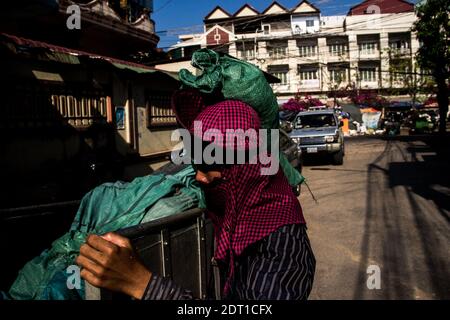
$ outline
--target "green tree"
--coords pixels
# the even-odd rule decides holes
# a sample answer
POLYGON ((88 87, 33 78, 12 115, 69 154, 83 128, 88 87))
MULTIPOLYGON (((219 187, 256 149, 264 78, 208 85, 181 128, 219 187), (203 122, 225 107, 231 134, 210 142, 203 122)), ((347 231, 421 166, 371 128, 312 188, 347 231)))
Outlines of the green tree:
POLYGON ((434 90, 435 84, 432 77, 420 73, 419 67, 417 63, 413 63, 410 58, 404 58, 401 54, 389 51, 390 60, 389 69, 391 79, 390 80, 390 84, 389 93, 392 95, 397 95, 407 93, 411 98, 414 105, 418 102, 418 97, 419 93, 426 94, 432 93, 434 90), (395 86, 400 84, 400 87, 395 86))
POLYGON ((450 0, 423 0, 416 8, 418 19, 415 24, 413 30, 417 32, 417 36, 422 45, 417 54, 417 58, 419 65, 423 71, 429 70, 434 77, 437 87, 437 97, 440 113, 440 120, 439 131, 442 133, 446 131, 446 118, 448 111, 448 107, 449 91, 448 82, 450 75, 450 26, 449 22, 450 6, 450 0))

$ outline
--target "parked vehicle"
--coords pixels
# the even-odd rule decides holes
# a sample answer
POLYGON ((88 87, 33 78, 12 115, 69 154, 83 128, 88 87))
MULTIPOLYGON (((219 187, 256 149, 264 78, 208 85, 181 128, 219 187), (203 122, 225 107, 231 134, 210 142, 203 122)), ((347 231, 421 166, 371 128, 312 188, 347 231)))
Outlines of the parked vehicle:
POLYGON ((282 111, 280 111, 279 114, 280 121, 285 121, 292 122, 295 118, 298 113, 298 111, 286 110, 282 111))
POLYGON ((321 106, 313 106, 309 107, 309 109, 307 110, 312 111, 328 110, 329 110, 327 106, 323 105, 321 106))
POLYGON ((280 128, 286 132, 288 133, 292 131, 292 123, 298 113, 298 111, 285 110, 280 112, 279 115, 280 128))
POLYGON ((295 119, 293 125, 293 130, 289 135, 297 144, 300 150, 306 155, 313 154, 329 154, 332 158, 334 164, 342 166, 345 153, 344 138, 341 128, 342 124, 333 110, 321 110, 319 111, 309 111, 299 113, 295 119))

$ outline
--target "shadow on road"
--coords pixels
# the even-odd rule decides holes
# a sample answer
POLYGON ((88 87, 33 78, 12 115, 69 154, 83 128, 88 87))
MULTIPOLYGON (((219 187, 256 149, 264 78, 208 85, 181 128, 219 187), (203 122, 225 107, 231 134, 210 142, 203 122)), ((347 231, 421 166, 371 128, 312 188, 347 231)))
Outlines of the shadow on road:
POLYGON ((411 299, 420 298, 424 292, 438 299, 450 298, 450 268, 448 257, 448 239, 450 202, 449 145, 449 139, 436 140, 431 137, 401 137, 387 139, 385 150, 367 167, 367 190, 364 234, 361 245, 361 258, 357 281, 358 285, 354 292, 354 299, 374 298, 393 299, 411 299), (382 264, 382 282, 384 287, 381 293, 370 293, 365 285, 368 277, 367 267, 372 264, 374 259, 382 264))
POLYGON ((318 166, 331 165, 332 163, 331 156, 330 156, 326 154, 315 154, 311 155, 303 154, 303 165, 307 167, 313 167, 318 166))

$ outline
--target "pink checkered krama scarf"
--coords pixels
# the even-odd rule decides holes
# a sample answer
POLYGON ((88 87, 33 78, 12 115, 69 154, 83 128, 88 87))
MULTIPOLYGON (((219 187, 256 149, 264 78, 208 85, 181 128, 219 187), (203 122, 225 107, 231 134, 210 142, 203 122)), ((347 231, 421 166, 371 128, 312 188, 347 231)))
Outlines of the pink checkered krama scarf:
MULTIPOLYGON (((304 224, 305 222, 300 204, 281 169, 274 175, 261 175, 261 169, 263 165, 259 161, 255 164, 239 164, 227 166, 221 170, 222 179, 219 183, 204 187, 204 191, 209 215, 214 222, 217 247, 215 254, 216 260, 229 264, 229 273, 225 293, 228 291, 231 279, 233 275, 235 258, 241 255, 247 247, 270 234, 283 225, 292 224, 304 224)), ((260 121, 256 112, 249 106, 242 102, 234 100, 228 100, 207 107, 196 117, 195 121, 201 121, 203 134, 209 129, 218 129, 225 137, 225 141, 215 141, 219 146, 238 149, 243 148, 247 149, 253 146, 247 140, 245 145, 238 145, 226 139, 226 129, 260 129, 260 121)), ((214 137, 203 135, 202 140, 213 141, 214 137)), ((190 130, 193 132, 193 125, 190 130)))

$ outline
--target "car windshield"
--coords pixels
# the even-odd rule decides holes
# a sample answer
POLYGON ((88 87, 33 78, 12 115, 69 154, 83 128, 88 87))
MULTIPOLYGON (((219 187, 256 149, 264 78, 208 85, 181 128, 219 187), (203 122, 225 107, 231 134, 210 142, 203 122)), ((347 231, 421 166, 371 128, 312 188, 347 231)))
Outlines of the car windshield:
POLYGON ((311 115, 304 115, 298 116, 295 122, 295 127, 299 129, 306 128, 312 128, 323 127, 336 126, 336 124, 335 117, 331 114, 313 114, 311 115))

